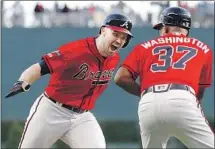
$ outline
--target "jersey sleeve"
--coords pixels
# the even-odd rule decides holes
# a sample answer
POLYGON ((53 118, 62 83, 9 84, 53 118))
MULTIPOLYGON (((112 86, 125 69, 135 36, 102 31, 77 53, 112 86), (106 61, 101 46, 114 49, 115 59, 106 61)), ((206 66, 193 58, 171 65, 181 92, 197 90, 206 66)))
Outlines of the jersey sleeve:
POLYGON ((43 56, 42 57, 42 58, 45 62, 47 65, 49 69, 51 74, 54 72, 62 70, 64 67, 65 69, 66 61, 66 55, 64 51, 64 49, 68 47, 68 45, 66 44, 58 48, 59 49, 50 53, 48 53, 43 56))
POLYGON ((212 61, 213 57, 212 56, 212 52, 210 51, 207 56, 206 62, 205 63, 202 69, 202 72, 201 73, 199 85, 206 88, 207 87, 211 86, 212 78, 212 61))
POLYGON ((128 69, 128 70, 132 75, 132 77, 136 80, 139 75, 140 71, 140 66, 139 68, 140 62, 140 55, 141 55, 140 51, 140 47, 138 46, 134 47, 134 48, 125 59, 120 66, 120 67, 122 66, 128 69))

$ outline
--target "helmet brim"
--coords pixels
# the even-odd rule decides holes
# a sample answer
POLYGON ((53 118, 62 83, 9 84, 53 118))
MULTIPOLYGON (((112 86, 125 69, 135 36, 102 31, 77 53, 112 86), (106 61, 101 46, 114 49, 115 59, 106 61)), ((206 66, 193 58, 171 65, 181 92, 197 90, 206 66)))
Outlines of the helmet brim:
POLYGON ((154 24, 153 29, 160 30, 163 26, 163 24, 161 23, 159 23, 155 25, 154 24))
POLYGON ((133 36, 130 31, 124 28, 123 28, 116 26, 115 26, 108 25, 104 26, 112 30, 125 33, 131 36, 132 38, 133 36))

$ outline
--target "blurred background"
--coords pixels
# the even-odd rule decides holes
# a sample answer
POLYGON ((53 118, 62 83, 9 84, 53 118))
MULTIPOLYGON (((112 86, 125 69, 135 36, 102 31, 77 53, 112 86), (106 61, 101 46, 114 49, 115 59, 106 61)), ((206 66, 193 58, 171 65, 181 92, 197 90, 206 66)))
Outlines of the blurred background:
MULTIPOLYGON (((2 58, 1 103, 1 148, 17 148, 24 127, 24 123, 29 113, 30 108, 34 101, 43 91, 47 84, 49 79, 49 75, 43 77, 31 87, 30 92, 18 95, 6 100, 4 97, 23 71, 32 64, 38 62, 43 54, 56 50, 61 45, 67 42, 89 36, 96 36, 105 16, 110 13, 122 13, 128 15, 132 20, 134 25, 133 34, 135 38, 131 40, 130 45, 120 51, 121 61, 127 56, 135 44, 154 38, 158 35, 157 31, 152 29, 152 25, 158 21, 160 12, 165 8, 171 6, 180 6, 189 10, 192 15, 192 28, 190 32, 191 36, 203 41, 214 50, 214 1, 1 1, 1 50, 2 58)), ((101 97, 97 101, 95 109, 92 111, 97 118, 103 130, 106 140, 108 148, 141 148, 140 136, 137 112, 138 103, 139 99, 132 95, 130 95, 119 88, 112 81, 110 85, 101 97)), ((214 80, 212 86, 207 90, 204 97, 203 108, 205 115, 209 121, 210 125, 214 130, 214 80)), ((168 142, 167 148, 187 148, 180 141, 173 137, 168 142)), ((64 148, 69 147, 60 141, 53 144, 53 148, 64 148)))
POLYGON ((48 28, 53 27, 99 27, 104 18, 107 14, 112 13, 118 12, 126 14, 130 17, 135 25, 140 27, 153 24, 157 22, 158 17, 160 13, 165 7, 172 6, 180 6, 185 8, 189 10, 192 15, 192 19, 193 27, 197 28, 202 27, 206 28, 214 26, 214 1, 2 1, 2 25, 7 28, 16 27, 34 28, 39 27, 44 27, 48 28))

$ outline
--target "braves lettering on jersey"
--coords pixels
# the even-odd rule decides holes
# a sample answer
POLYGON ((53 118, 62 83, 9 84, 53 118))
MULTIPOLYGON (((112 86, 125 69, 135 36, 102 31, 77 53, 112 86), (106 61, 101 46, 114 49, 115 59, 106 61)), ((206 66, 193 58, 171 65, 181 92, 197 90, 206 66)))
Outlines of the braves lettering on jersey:
POLYGON ((96 47, 95 42, 95 38, 91 37, 88 38, 69 43, 62 46, 56 51, 45 55, 43 57, 51 72, 51 76, 49 84, 45 90, 49 97, 50 97, 61 103, 75 107, 81 106, 83 110, 84 108, 89 110, 94 107, 95 101, 98 98, 108 85, 112 77, 120 58, 118 54, 111 57, 105 58, 101 56, 96 47))
POLYGON ((212 70, 212 52, 210 48, 205 44, 197 39, 189 37, 182 35, 169 34, 164 36, 161 36, 153 40, 148 41, 144 43, 137 45, 127 58, 125 60, 122 65, 128 69, 132 74, 135 79, 140 75, 141 92, 151 86, 156 84, 169 83, 175 83, 186 84, 190 86, 194 89, 196 94, 198 91, 198 86, 201 85, 207 87, 211 85, 212 78, 211 74, 212 70))

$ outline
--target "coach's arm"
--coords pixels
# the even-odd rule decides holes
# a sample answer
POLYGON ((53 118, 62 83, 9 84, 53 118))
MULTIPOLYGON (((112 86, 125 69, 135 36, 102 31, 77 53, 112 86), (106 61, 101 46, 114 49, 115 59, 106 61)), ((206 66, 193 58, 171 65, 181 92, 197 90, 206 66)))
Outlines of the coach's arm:
POLYGON ((126 68, 122 66, 121 66, 117 72, 114 78, 114 82, 117 83, 115 84, 122 88, 126 91, 130 93, 139 97, 140 97, 140 86, 141 85, 137 84, 132 75, 127 68, 126 68))

